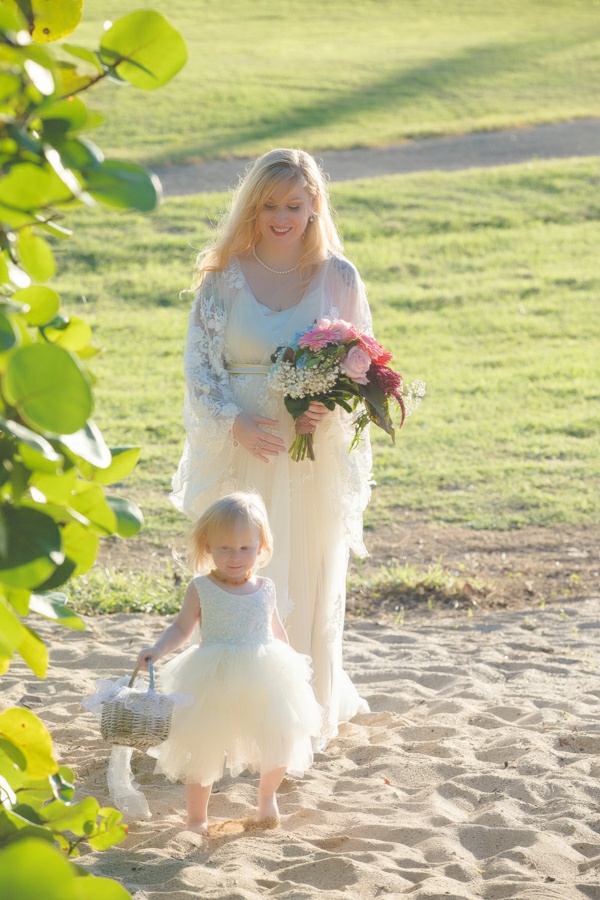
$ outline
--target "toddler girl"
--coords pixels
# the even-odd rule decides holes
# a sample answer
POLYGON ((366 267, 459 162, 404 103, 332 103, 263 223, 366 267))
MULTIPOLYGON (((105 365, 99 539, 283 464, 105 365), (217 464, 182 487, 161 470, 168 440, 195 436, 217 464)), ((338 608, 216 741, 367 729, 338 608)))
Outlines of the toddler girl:
POLYGON ((313 761, 312 738, 321 734, 322 712, 311 689, 311 659, 293 651, 277 611, 274 583, 254 571, 269 562, 272 552, 272 538, 264 505, 259 495, 243 491, 223 497, 208 508, 190 531, 189 559, 194 571, 200 573, 188 585, 180 613, 152 646, 140 652, 137 665, 144 666, 186 643, 199 622, 202 644, 190 647, 165 665, 161 674, 162 691, 180 691, 190 697, 190 703, 175 710, 170 737, 159 748, 157 770, 173 780, 185 779, 188 828, 204 835, 208 829, 207 808, 213 782, 223 776, 226 766, 234 777, 245 769, 260 773, 258 808, 259 819, 279 818, 276 793, 286 772, 301 777, 313 761))

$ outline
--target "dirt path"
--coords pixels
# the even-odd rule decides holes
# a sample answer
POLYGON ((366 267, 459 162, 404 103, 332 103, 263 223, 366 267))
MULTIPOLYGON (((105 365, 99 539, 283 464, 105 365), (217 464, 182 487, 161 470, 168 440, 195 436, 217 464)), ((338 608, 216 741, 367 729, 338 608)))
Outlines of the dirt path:
MULTIPOLYGON (((316 154, 333 182, 392 174, 434 170, 446 171, 520 163, 533 159, 545 159, 600 155, 600 119, 581 119, 568 122, 488 132, 479 132, 458 136, 410 140, 395 146, 326 151, 316 154)), ((165 195, 180 195, 214 191, 224 191, 235 186, 240 175, 252 160, 247 158, 210 161, 196 165, 153 167, 162 182, 165 195)))

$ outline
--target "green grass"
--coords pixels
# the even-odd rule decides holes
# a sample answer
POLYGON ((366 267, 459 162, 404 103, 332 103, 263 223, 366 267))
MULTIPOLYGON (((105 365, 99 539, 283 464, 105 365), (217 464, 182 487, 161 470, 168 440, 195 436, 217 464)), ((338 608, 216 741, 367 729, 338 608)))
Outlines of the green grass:
MULTIPOLYGON (((600 5, 597 0, 496 0, 492 4, 470 0, 345 0, 230 0, 226 4, 207 0, 157 0, 152 5, 163 11, 185 36, 189 50, 188 66, 166 88, 148 94, 109 82, 90 94, 91 105, 110 114, 96 135, 102 148, 114 154, 151 162, 181 162, 202 158, 254 155, 276 146, 301 146, 311 150, 387 144, 409 137, 465 132, 599 115, 600 5)), ((86 0, 84 21, 70 42, 96 47, 104 23, 141 6, 139 0, 86 0)))
MULTIPOLYGON (((349 257, 356 262, 368 287, 377 337, 394 352, 397 368, 410 380, 421 377, 428 383, 428 397, 391 446, 383 433, 374 434, 376 489, 366 522, 373 527, 395 516, 399 508, 425 513, 430 519, 482 528, 597 523, 600 506, 599 389, 600 375, 597 254, 600 243, 600 160, 592 159, 456 173, 392 177, 334 186, 333 194, 349 257)), ((189 284, 194 248, 200 246, 227 198, 212 195, 170 199, 151 217, 81 212, 75 239, 58 245, 62 275, 55 281, 71 312, 83 313, 95 326, 96 342, 107 350, 91 364, 98 378, 96 419, 112 445, 142 444, 141 463, 120 491, 140 504, 147 515, 146 541, 170 542, 185 524, 167 500, 170 480, 183 444, 181 355, 190 298, 177 296, 189 284)))

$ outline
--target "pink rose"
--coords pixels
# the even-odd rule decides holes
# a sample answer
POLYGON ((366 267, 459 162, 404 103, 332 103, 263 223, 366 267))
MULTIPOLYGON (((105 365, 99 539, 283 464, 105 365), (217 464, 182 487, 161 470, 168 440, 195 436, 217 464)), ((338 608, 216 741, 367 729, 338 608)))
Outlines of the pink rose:
POLYGON ((322 349, 329 344, 339 344, 346 343, 360 335, 353 325, 343 320, 336 320, 334 321, 324 318, 319 321, 308 331, 299 338, 299 347, 307 347, 317 351, 322 349))
POLYGON ((358 384, 368 384, 369 381, 366 375, 372 363, 370 355, 358 345, 354 345, 348 352, 341 362, 340 367, 343 373, 358 384))

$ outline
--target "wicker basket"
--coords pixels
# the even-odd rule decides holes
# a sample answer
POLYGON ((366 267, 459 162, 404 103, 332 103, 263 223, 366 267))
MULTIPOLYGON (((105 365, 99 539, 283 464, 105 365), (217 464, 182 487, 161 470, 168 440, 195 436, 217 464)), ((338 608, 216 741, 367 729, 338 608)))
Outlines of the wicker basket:
MULTIPOLYGON (((142 750, 146 750, 163 742, 169 734, 174 704, 167 696, 154 693, 154 673, 152 663, 148 659, 149 677, 149 691, 130 690, 124 699, 117 698, 102 704, 101 727, 102 737, 109 743, 131 747, 142 750)), ((139 667, 134 671, 129 683, 129 688, 133 688, 139 667)))

